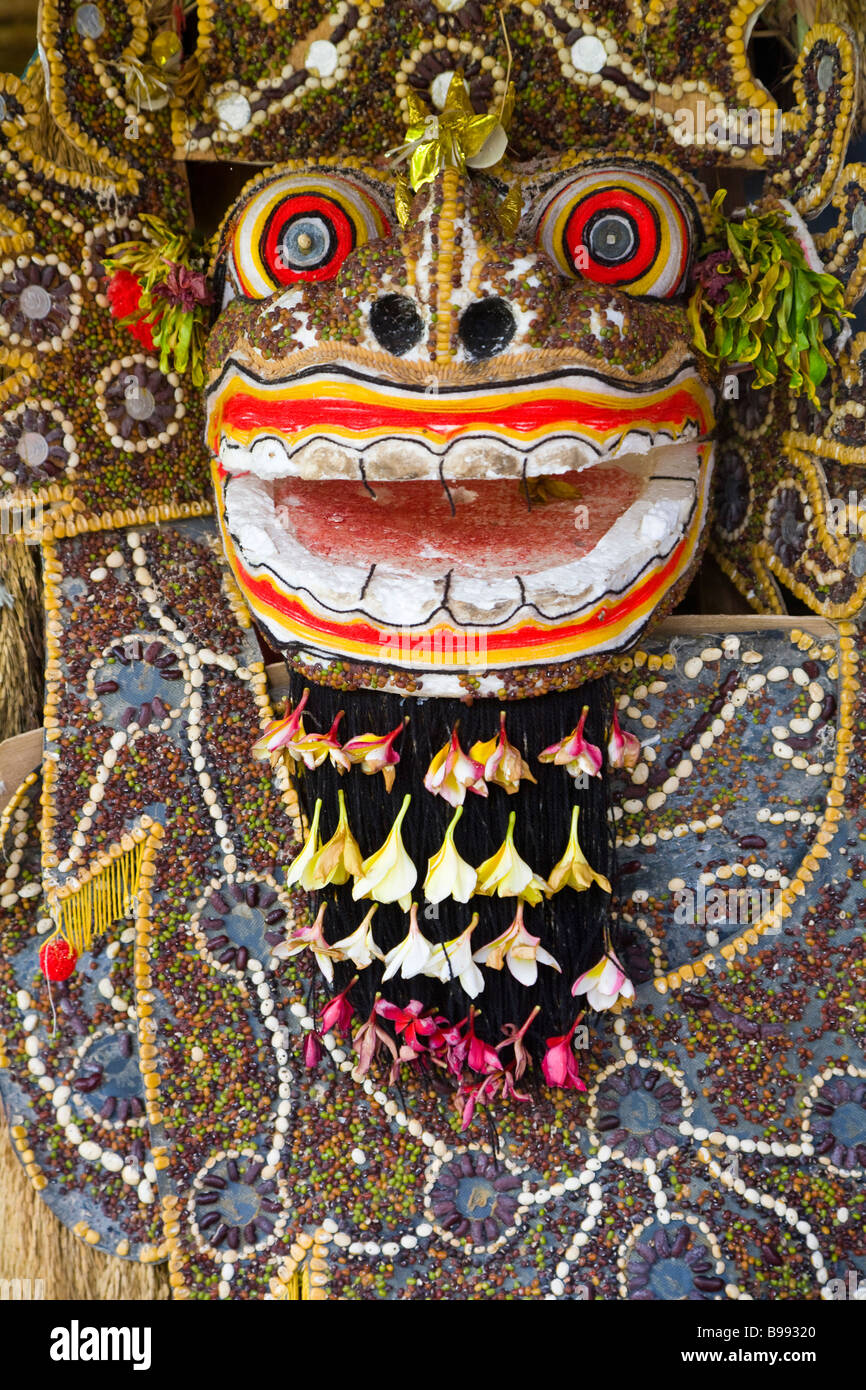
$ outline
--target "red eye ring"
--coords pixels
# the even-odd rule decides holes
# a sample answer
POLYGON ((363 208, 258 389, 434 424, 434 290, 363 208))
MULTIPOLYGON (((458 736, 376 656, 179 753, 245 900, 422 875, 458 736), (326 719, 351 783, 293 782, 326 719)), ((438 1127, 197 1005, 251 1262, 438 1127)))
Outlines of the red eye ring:
POLYGON ((260 251, 262 262, 278 284, 290 284, 299 281, 323 281, 333 278, 355 246, 355 228, 337 201, 320 194, 297 194, 287 198, 274 209, 263 230, 260 251), (305 269, 301 263, 289 264, 283 254, 287 235, 294 223, 307 227, 307 234, 313 236, 310 268, 305 269), (321 235, 321 245, 315 242, 316 235, 321 235))
POLYGON ((648 203, 628 190, 619 188, 602 188, 591 192, 578 202, 568 219, 563 232, 564 253, 575 270, 589 279, 603 284, 624 285, 639 279, 649 270, 659 253, 660 229, 657 215, 648 203), (632 226, 636 244, 632 253, 625 258, 607 264, 593 256, 588 242, 592 228, 605 214, 618 215, 632 226))

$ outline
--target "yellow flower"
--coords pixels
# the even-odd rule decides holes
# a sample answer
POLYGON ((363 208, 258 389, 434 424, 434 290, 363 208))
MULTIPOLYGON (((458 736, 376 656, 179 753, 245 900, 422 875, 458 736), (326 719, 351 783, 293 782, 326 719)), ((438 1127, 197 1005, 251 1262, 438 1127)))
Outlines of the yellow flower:
POLYGON ((340 809, 338 825, 332 837, 318 852, 309 874, 315 889, 320 889, 330 884, 343 885, 351 875, 354 879, 360 876, 362 869, 362 855, 348 823, 343 790, 338 790, 338 798, 340 809))
POLYGON ((311 891, 316 885, 314 877, 318 855, 321 848, 318 830, 322 804, 321 799, 317 799, 312 823, 304 845, 301 851, 292 862, 287 871, 285 884, 287 888, 299 883, 306 891, 311 891))
POLYGON ((411 904, 411 892, 417 880, 416 867, 404 848, 401 833, 401 826, 412 797, 407 794, 386 840, 379 850, 364 861, 361 867, 361 875, 354 884, 352 893, 355 900, 367 897, 384 904, 399 901, 405 912, 411 904))
POLYGON ((462 903, 467 903, 473 894, 477 878, 476 870, 460 856, 454 844, 453 837, 456 826, 462 814, 462 807, 458 806, 448 826, 442 846, 428 861, 428 869, 424 886, 425 898, 432 903, 438 903, 449 896, 462 903))
POLYGON ((505 839, 499 850, 478 868, 476 892, 488 896, 496 895, 500 897, 516 896, 534 905, 541 901, 542 896, 550 892, 550 885, 532 871, 528 864, 520 857, 514 846, 513 833, 516 815, 513 811, 509 817, 508 827, 505 839))
POLYGON ((573 808, 570 834, 565 854, 550 873, 549 878, 550 888, 555 892, 569 885, 578 892, 588 889, 594 881, 608 894, 612 891, 608 879, 602 874, 592 869, 585 857, 578 841, 577 830, 579 807, 573 808))

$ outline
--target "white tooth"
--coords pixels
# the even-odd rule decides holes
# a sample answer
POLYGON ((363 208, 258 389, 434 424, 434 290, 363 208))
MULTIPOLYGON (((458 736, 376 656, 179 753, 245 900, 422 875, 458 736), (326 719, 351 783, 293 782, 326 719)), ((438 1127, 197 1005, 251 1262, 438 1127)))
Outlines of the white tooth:
POLYGON ((559 437, 545 441, 523 456, 526 460, 526 477, 537 477, 572 471, 580 471, 599 462, 599 452, 587 441, 573 435, 559 437))
POLYGON ((492 576, 487 577, 481 574, 461 573, 454 569, 448 592, 447 606, 455 621, 465 628, 483 628, 485 631, 495 624, 506 621, 520 608, 523 597, 518 579, 514 575, 492 576))
POLYGON ((262 562, 274 556, 276 552, 276 547, 273 540, 263 528, 252 525, 243 525, 238 532, 238 542, 246 559, 252 562, 262 562))
POLYGON ((437 453, 414 440, 390 438, 376 442, 361 455, 365 477, 370 484, 403 481, 438 480, 440 461, 437 453))
POLYGON ((523 471, 524 452, 507 443, 488 436, 457 439, 448 447, 443 464, 443 474, 448 480, 521 478, 523 471))
POLYGON ((248 471, 251 465, 250 452, 238 443, 229 440, 224 436, 221 441, 219 454, 222 465, 229 472, 243 472, 248 471))
POLYGON ((288 455, 282 442, 274 436, 266 436, 256 440, 250 450, 250 467, 260 478, 271 479, 284 477, 289 469, 288 455))
POLYGON ((320 436, 298 446, 292 452, 281 475, 315 481, 339 480, 358 481, 362 478, 358 452, 336 441, 320 436))
MULTIPOLYGON (((383 626, 381 637, 383 648, 399 640, 400 632, 419 624, 427 624, 440 607, 445 589, 445 577, 432 574, 416 574, 382 570, 377 568, 369 579, 360 608, 383 626)), ((383 655, 382 660, 397 659, 383 655)))

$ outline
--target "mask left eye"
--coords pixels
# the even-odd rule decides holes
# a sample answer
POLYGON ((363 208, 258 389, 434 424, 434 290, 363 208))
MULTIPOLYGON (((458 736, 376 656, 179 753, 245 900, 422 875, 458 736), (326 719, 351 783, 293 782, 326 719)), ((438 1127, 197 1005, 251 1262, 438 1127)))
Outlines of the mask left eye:
POLYGON ((352 250, 369 240, 388 235, 391 229, 383 208, 369 189, 343 176, 306 174, 287 175, 261 189, 238 214, 231 240, 231 262, 240 292, 248 298, 263 298, 283 286, 300 281, 321 281, 334 278, 352 250))
POLYGON ((676 294, 683 287, 690 254, 691 232, 689 220, 680 202, 661 180, 623 168, 593 168, 562 185, 543 207, 537 223, 537 242, 564 273, 626 290, 630 293, 664 298, 676 294))

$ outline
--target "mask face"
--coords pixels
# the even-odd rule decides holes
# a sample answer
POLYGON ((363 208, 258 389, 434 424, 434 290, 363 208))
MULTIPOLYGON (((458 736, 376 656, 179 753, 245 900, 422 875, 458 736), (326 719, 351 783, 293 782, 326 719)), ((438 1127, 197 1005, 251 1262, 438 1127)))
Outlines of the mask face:
POLYGON ((351 161, 288 166, 255 177, 225 219, 214 264, 220 312, 208 346, 207 435, 225 551, 249 605, 274 646, 315 668, 339 661, 356 663, 358 684, 390 682, 427 694, 497 693, 514 673, 532 688, 569 687, 601 672, 612 655, 632 643, 653 615, 679 597, 698 559, 711 481, 715 392, 692 347, 683 293, 707 208, 701 189, 664 162, 583 156, 522 172, 509 198, 515 214, 506 233, 502 183, 447 169, 421 188, 399 226, 393 176, 351 161))

